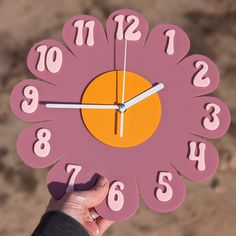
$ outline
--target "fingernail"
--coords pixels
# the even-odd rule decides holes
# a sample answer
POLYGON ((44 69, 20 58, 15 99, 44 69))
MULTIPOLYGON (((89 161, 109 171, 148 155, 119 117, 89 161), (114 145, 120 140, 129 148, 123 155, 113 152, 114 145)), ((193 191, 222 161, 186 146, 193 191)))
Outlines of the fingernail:
POLYGON ((106 177, 101 177, 98 182, 98 186, 102 187, 106 185, 108 180, 107 179, 106 177))

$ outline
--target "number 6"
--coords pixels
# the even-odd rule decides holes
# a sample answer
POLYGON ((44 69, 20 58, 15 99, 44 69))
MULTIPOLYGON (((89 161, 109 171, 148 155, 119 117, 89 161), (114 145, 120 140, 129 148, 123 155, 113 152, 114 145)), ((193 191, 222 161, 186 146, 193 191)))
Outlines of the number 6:
POLYGON ((122 208, 124 204, 124 196, 121 190, 124 190, 124 183, 123 183, 120 181, 115 181, 111 186, 108 195, 108 206, 109 206, 111 210, 116 211, 120 211, 122 208))

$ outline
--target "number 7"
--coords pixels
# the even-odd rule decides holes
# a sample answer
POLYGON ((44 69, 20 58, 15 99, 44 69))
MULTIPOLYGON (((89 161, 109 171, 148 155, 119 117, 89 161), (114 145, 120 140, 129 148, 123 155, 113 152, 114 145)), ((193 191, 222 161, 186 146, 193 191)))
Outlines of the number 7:
POLYGON ((70 177, 68 185, 66 189, 66 192, 72 192, 76 189, 74 189, 75 180, 80 171, 81 171, 82 167, 77 165, 72 164, 68 164, 66 167, 67 174, 68 173, 72 172, 72 173, 70 177))

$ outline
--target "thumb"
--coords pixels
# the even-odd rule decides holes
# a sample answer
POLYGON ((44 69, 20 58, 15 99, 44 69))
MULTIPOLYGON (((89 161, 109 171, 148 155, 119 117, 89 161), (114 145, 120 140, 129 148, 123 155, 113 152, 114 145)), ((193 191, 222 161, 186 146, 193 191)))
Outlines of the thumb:
POLYGON ((95 186, 91 189, 87 191, 76 192, 76 196, 81 202, 81 199, 87 208, 91 208, 96 206, 102 202, 106 196, 108 192, 109 186, 109 182, 107 178, 103 177, 101 177, 95 186))

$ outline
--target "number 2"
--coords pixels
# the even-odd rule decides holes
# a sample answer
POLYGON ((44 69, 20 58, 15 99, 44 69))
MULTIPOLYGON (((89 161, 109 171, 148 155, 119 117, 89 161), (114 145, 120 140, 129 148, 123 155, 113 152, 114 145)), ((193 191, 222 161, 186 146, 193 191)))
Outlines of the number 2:
POLYGON ((157 189, 156 194, 156 198, 162 202, 166 202, 170 200, 171 199, 173 195, 173 191, 169 183, 166 182, 164 178, 167 178, 170 182, 172 179, 172 174, 169 172, 160 172, 158 178, 158 184, 163 185, 165 187, 165 191, 161 191, 163 190, 160 188, 157 189))
POLYGON ((131 15, 127 16, 126 20, 127 20, 128 23, 131 23, 125 31, 124 33, 124 22, 125 16, 123 15, 118 15, 113 19, 117 22, 117 26, 116 39, 121 40, 124 38, 127 40, 134 41, 136 41, 140 39, 141 37, 141 32, 138 30, 136 30, 139 24, 139 20, 137 16, 131 15))
POLYGON ((207 73, 208 69, 208 66, 206 62, 202 61, 198 61, 195 63, 195 67, 200 70, 196 73, 196 74, 193 79, 193 85, 196 87, 206 87, 210 85, 210 78, 208 77, 202 77, 207 73))

